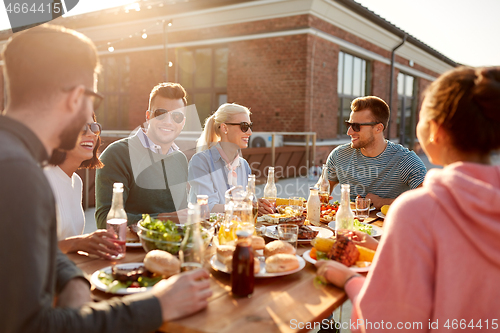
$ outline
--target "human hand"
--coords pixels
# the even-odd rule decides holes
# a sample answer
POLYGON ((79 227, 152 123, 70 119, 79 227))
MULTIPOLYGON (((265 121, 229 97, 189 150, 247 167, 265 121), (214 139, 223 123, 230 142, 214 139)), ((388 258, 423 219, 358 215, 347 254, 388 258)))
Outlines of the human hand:
MULTIPOLYGON (((388 199, 384 199, 379 196, 372 193, 368 193, 366 196, 366 199, 370 199, 372 203, 375 208, 379 209, 383 206, 388 199)), ((389 200, 391 200, 390 198, 389 200)))
POLYGON ((377 248, 379 243, 376 239, 365 233, 357 230, 353 230, 349 232, 348 237, 357 245, 359 245, 372 250, 376 251, 377 248))
POLYGON ((96 255, 106 259, 110 259, 110 256, 119 254, 122 248, 111 240, 116 238, 115 234, 108 231, 104 229, 100 229, 96 231, 89 234, 82 235, 75 238, 74 251, 83 251, 89 254, 96 255))
POLYGON ((317 276, 324 279, 327 281, 340 288, 344 288, 346 280, 352 276, 357 274, 346 266, 339 262, 331 260, 318 260, 315 265, 318 269, 317 272, 317 276))
POLYGON ((259 216, 265 214, 272 214, 276 212, 274 206, 268 200, 261 198, 262 199, 258 199, 259 203, 258 211, 259 215, 259 216))
POLYGON ((199 269, 175 275, 167 279, 162 280, 153 287, 151 292, 160 300, 163 321, 169 321, 190 315, 204 308, 208 305, 208 299, 212 294, 209 281, 209 273, 204 269, 199 269))
POLYGON ((79 277, 80 278, 74 278, 68 281, 61 291, 57 296, 56 306, 60 307, 77 308, 82 307, 85 303, 92 302, 91 297, 89 285, 84 279, 79 277))

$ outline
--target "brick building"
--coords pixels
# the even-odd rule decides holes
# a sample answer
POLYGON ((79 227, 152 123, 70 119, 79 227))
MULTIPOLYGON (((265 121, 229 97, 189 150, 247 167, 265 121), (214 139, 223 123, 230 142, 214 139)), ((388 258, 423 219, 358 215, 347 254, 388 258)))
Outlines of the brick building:
MULTIPOLYGON (((376 95, 390 103, 391 51, 406 39, 404 43, 395 53, 391 124, 385 136, 396 140, 404 132, 404 144, 413 146, 418 112, 423 90, 440 74, 456 66, 456 63, 352 0, 213 0, 163 1, 147 0, 133 5, 65 18, 59 18, 52 22, 76 29, 90 37, 98 47, 103 67, 99 80, 99 90, 107 98, 96 114, 105 130, 131 130, 143 122, 150 90, 156 84, 165 80, 180 82, 189 92, 189 102, 196 105, 201 122, 223 102, 235 102, 251 108, 255 131, 309 131, 318 133, 318 159, 323 158, 337 144, 348 141, 343 121, 349 118, 350 102, 357 96, 376 95)), ((0 33, 0 47, 10 35, 10 30, 0 33)), ((4 103, 3 80, 0 80, 0 102, 4 103)))

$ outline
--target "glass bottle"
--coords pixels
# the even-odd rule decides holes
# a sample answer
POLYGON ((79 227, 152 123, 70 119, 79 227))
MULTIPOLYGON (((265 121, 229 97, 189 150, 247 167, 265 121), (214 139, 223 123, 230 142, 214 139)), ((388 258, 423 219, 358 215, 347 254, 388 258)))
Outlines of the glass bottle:
POLYGON ((252 209, 254 224, 257 222, 258 210, 258 200, 255 191, 255 175, 249 175, 248 178, 247 192, 247 196, 251 202, 252 204, 252 209))
POLYGON ((119 254, 110 256, 110 258, 115 259, 121 259, 125 257, 126 251, 126 242, 127 220, 127 215, 124 209, 123 200, 123 183, 114 183, 113 188, 113 194, 111 207, 108 213, 107 218, 107 231, 112 233, 117 237, 111 241, 115 243, 120 246, 121 249, 119 254))
POLYGON ((239 188, 235 189, 232 193, 233 206, 232 215, 232 219, 239 224, 246 222, 253 222, 253 208, 252 203, 247 196, 247 192, 243 190, 240 185, 239 188))
POLYGON ((208 221, 210 218, 210 212, 208 202, 208 195, 197 195, 197 204, 199 205, 200 211, 200 219, 204 221, 208 221))
POLYGON ((320 225, 320 205, 321 205, 318 193, 319 192, 317 188, 316 187, 312 187, 311 189, 310 187, 310 192, 309 197, 307 203, 307 220, 308 218, 310 224, 318 226, 320 225))
POLYGON ((243 228, 236 231, 236 234, 238 238, 232 261, 231 286, 233 296, 240 297, 249 297, 253 294, 254 286, 254 256, 251 245, 253 232, 248 228, 243 228))
POLYGON ((346 233, 351 230, 353 230, 354 217, 354 213, 351 209, 350 202, 350 184, 341 184, 341 201, 340 206, 336 214, 336 230, 337 234, 341 234, 346 233))
POLYGON ((204 249, 203 240, 201 234, 199 220, 200 222, 200 209, 198 204, 190 204, 188 206, 188 223, 184 226, 185 230, 184 238, 181 243, 179 253, 179 257, 181 264, 181 272, 192 270, 203 267, 204 249))
POLYGON ((328 204, 329 202, 329 197, 331 192, 330 189, 330 184, 328 180, 328 169, 326 164, 323 164, 322 171, 321 175, 316 184, 315 187, 319 189, 319 193, 320 201, 321 203, 328 204))
POLYGON ((274 167, 269 167, 268 176, 267 182, 264 189, 264 199, 265 199, 271 203, 274 208, 276 207, 277 189, 275 184, 274 173, 275 170, 274 167))

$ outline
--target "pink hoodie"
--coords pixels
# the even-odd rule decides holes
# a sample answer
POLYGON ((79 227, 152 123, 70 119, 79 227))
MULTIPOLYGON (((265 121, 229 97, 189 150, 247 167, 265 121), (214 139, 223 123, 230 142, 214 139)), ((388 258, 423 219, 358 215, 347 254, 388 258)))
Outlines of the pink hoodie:
POLYGON ((353 279, 346 285, 346 290, 354 305, 352 322, 363 321, 366 331, 386 331, 390 329, 403 329, 420 332, 460 330, 466 332, 478 330, 500 332, 500 167, 458 162, 448 166, 442 170, 434 169, 428 172, 422 188, 404 193, 393 204, 384 225, 384 234, 374 260, 374 266, 366 278, 353 279))

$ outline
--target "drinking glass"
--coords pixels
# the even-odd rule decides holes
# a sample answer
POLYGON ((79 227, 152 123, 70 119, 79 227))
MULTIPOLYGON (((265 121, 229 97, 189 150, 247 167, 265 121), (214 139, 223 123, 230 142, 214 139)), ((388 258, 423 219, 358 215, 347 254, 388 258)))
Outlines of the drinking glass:
POLYGON ((289 243, 293 246, 296 251, 297 247, 298 231, 298 226, 294 224, 282 224, 278 225, 278 239, 289 243))
POLYGON ((304 199, 301 197, 290 197, 289 200, 289 205, 294 206, 298 206, 303 207, 304 205, 304 199))
POLYGON ((369 217, 369 212, 371 201, 370 199, 362 198, 356 198, 355 205, 356 203, 356 217, 361 221, 369 217))

